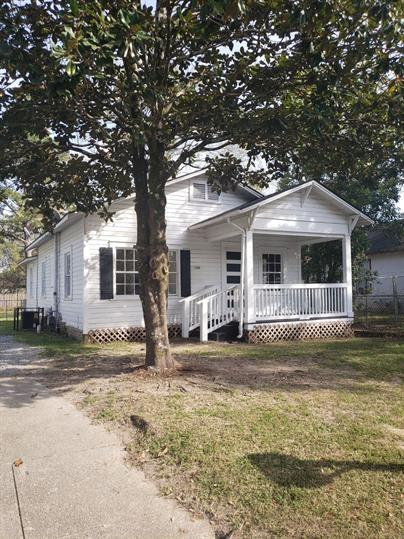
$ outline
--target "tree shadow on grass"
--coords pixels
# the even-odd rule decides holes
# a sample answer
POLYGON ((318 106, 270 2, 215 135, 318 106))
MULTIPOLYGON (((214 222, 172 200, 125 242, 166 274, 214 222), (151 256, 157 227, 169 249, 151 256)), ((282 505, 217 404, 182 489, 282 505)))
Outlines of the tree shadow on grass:
POLYGON ((300 459, 293 456, 275 452, 270 453, 261 453, 251 454, 247 456, 248 460, 269 480, 283 487, 295 487, 307 489, 320 488, 329 484, 345 473, 353 470, 357 470, 377 472, 383 472, 404 473, 404 465, 397 463, 381 463, 350 461, 343 461, 328 459, 312 460, 300 459))

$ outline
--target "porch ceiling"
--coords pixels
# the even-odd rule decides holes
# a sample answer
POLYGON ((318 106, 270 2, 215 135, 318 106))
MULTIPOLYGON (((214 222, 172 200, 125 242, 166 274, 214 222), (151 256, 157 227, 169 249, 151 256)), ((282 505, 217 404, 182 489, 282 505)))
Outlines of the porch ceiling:
MULTIPOLYGON (((322 243, 342 239, 344 235, 332 235, 328 234, 312 235, 282 232, 264 232, 252 229, 254 239, 255 238, 267 238, 269 242, 276 238, 280 238, 287 243, 292 243, 291 240, 296 244, 303 245, 308 245, 322 243)), ((222 233, 218 236, 215 231, 213 234, 209 233, 204 235, 209 242, 224 241, 240 241, 240 231, 230 225, 224 229, 222 229, 222 233)))

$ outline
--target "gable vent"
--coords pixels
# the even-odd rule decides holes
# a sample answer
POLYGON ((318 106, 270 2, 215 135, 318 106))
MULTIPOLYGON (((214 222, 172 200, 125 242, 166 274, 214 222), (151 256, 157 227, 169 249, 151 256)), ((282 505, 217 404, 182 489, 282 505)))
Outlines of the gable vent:
POLYGON ((209 185, 206 185, 207 191, 207 196, 208 200, 212 200, 215 201, 219 200, 219 195, 217 192, 213 191, 209 185))
POLYGON ((204 183, 199 183, 195 182, 194 184, 193 182, 193 198, 199 200, 205 200, 205 192, 206 184, 204 183))

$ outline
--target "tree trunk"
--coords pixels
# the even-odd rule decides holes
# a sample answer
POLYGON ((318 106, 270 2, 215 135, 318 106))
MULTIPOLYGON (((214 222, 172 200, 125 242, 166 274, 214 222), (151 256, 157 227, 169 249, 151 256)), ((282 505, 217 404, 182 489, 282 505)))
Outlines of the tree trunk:
POLYGON ((146 338, 146 366, 162 370, 174 368, 175 364, 171 356, 168 336, 167 313, 168 283, 168 250, 166 240, 166 229, 165 210, 166 206, 165 185, 165 179, 162 175, 162 166, 163 160, 155 156, 149 161, 148 172, 145 168, 142 180, 137 173, 135 210, 137 215, 137 262, 139 270, 140 286, 140 295, 144 317, 146 338))

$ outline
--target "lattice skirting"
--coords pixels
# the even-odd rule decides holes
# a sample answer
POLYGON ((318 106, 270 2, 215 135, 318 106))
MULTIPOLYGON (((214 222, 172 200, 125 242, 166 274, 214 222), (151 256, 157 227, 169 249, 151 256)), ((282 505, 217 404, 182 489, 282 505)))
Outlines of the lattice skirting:
MULTIPOLYGON (((87 342, 91 343, 106 344, 118 341, 125 342, 144 342, 145 338, 145 329, 142 327, 131 327, 127 328, 106 328, 94 330, 90 330, 87 335, 87 342)), ((168 326, 169 338, 176 338, 181 336, 182 330, 180 325, 176 324, 172 324, 168 326)))
POLYGON ((260 324, 253 327, 253 329, 245 331, 245 340, 250 343, 265 343, 286 340, 306 340, 336 337, 352 337, 354 333, 352 327, 353 320, 337 319, 335 320, 286 322, 267 324, 260 324))

